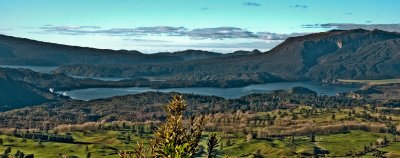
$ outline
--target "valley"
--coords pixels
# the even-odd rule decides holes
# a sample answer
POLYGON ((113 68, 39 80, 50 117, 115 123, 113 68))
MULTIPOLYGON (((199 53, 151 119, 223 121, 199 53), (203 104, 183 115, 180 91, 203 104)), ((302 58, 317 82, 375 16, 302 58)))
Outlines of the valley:
POLYGON ((399 77, 399 34, 385 31, 357 29, 353 30, 335 30, 289 38, 284 42, 267 52, 253 51, 238 51, 226 54, 195 50, 149 54, 144 54, 137 51, 115 50, 103 50, 54 44, 0 35, 0 133, 0 153, 17 154, 32 154, 37 157, 117 157, 122 152, 133 153, 138 142, 143 142, 146 149, 150 146, 149 139, 155 138, 154 131, 169 117, 163 111, 172 96, 182 95, 187 104, 186 111, 182 114, 184 119, 188 119, 192 116, 204 116, 205 122, 200 146, 196 150, 196 156, 205 157, 207 140, 215 133, 218 137, 217 157, 246 157, 398 157, 400 124, 399 77))
POLYGON ((0 0, 0 158, 400 158, 400 24, 399 11, 400 1, 396 0, 318 0, 239 0, 150 0, 0 0))

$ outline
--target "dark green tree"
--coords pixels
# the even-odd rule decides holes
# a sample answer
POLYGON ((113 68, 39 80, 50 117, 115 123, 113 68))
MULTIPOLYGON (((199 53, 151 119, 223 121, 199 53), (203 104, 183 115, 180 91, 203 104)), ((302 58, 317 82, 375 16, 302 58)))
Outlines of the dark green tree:
POLYGON ((215 151, 218 146, 219 146, 218 143, 219 145, 219 140, 217 138, 215 132, 213 135, 212 133, 207 143, 207 157, 210 158, 215 158, 216 156, 215 151))
POLYGON ((311 132, 310 136, 310 140, 311 142, 315 142, 315 133, 313 132, 311 132))
POLYGON ((225 145, 228 147, 232 145, 231 143, 231 139, 228 137, 226 141, 225 145))
POLYGON ((91 154, 92 153, 88 152, 87 151, 86 158, 91 158, 91 154))

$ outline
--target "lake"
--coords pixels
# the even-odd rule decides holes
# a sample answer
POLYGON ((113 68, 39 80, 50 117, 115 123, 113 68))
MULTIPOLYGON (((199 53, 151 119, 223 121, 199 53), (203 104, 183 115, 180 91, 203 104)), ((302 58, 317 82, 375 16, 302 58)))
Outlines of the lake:
POLYGON ((218 88, 206 87, 184 88, 153 89, 146 87, 115 88, 98 88, 80 89, 68 91, 61 91, 57 92, 57 93, 69 96, 74 99, 83 100, 87 101, 88 100, 98 99, 131 94, 137 94, 150 91, 157 92, 175 92, 192 94, 207 95, 211 95, 232 99, 251 94, 258 93, 263 93, 281 89, 288 90, 293 87, 300 86, 305 87, 317 92, 320 95, 324 95, 333 96, 341 92, 354 91, 358 89, 359 87, 351 85, 324 85, 320 83, 312 82, 280 82, 278 83, 274 83, 260 84, 250 85, 245 87, 233 88, 218 88))
MULTIPOLYGON (((80 89, 68 91, 60 91, 56 93, 58 93, 67 95, 74 99, 83 100, 89 100, 119 96, 131 94, 135 94, 152 91, 165 92, 174 92, 194 94, 205 95, 212 95, 222 97, 229 99, 238 98, 247 95, 255 93, 263 93, 272 91, 280 89, 287 90, 293 87, 300 86, 305 87, 317 92, 320 95, 325 95, 332 96, 338 93, 357 90, 360 87, 348 85, 325 85, 320 83, 312 82, 280 82, 278 83, 274 83, 260 84, 250 85, 245 87, 233 88, 218 88, 206 87, 184 88, 153 89, 146 87, 115 88, 98 88, 80 89)), ((29 69, 36 72, 45 73, 50 73, 58 67, 54 66, 22 66, 4 65, 0 65, 0 67, 13 68, 20 68, 29 69)), ((99 80, 110 81, 116 81, 123 80, 129 78, 117 78, 95 77, 70 76, 76 78, 90 78, 99 80)), ((149 80, 158 81, 165 81, 152 78, 149 80)))

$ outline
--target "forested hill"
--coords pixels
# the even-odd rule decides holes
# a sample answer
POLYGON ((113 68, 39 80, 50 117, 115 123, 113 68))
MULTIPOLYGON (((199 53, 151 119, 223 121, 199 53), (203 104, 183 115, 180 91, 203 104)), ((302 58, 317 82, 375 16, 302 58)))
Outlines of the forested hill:
POLYGON ((130 65, 150 63, 155 63, 159 64, 164 63, 175 63, 183 61, 206 59, 227 56, 232 56, 257 53, 257 51, 241 51, 241 53, 234 53, 224 54, 198 50, 189 50, 174 52, 169 52, 150 54, 145 54, 138 51, 99 49, 73 46, 37 41, 23 38, 19 38, 0 34, 0 65, 23 65, 30 66, 35 65, 42 66, 49 65, 53 66, 73 64, 93 64, 97 65, 108 64, 126 64, 130 65))
POLYGON ((316 79, 320 80, 329 79, 347 78, 355 79, 374 78, 372 79, 400 77, 400 73, 398 66, 400 63, 400 49, 398 41, 400 40, 400 34, 376 30, 371 31, 360 29, 354 30, 334 30, 327 32, 318 33, 297 37, 290 38, 267 53, 260 56, 258 61, 266 61, 260 66, 264 68, 269 72, 284 78, 290 78, 295 79, 299 78, 316 79))
POLYGON ((92 76, 104 76, 115 75, 121 77, 156 76, 161 77, 165 77, 171 80, 194 80, 198 81, 211 80, 231 80, 252 81, 256 83, 273 81, 278 79, 289 80, 317 80, 354 79, 371 79, 396 78, 400 77, 400 33, 388 32, 377 30, 369 31, 371 30, 356 29, 354 30, 335 30, 296 37, 291 37, 270 51, 262 53, 252 53, 245 55, 227 56, 198 60, 194 60, 177 63, 161 64, 121 65, 74 65, 64 66, 57 70, 57 72, 75 75, 92 76), (108 72, 118 72, 118 74, 111 74, 108 72))
POLYGON ((35 105, 40 104, 51 101, 57 99, 55 95, 51 93, 47 90, 38 88, 34 86, 21 81, 15 81, 10 78, 6 75, 4 73, 0 72, 0 111, 6 111, 6 110, 18 108, 23 107, 30 105, 35 105))
POLYGON ((189 50, 173 52, 165 52, 157 53, 158 55, 171 56, 182 58, 185 61, 196 60, 207 59, 223 57, 241 56, 248 55, 257 54, 261 54, 262 52, 258 51, 260 50, 255 49, 251 51, 246 51, 240 50, 230 53, 225 54, 213 52, 208 51, 196 50, 189 49, 189 50))
POLYGON ((76 64, 128 64, 151 63, 161 63, 182 61, 182 59, 180 58, 158 55, 144 54, 137 51, 116 50, 98 49, 72 46, 50 43, 21 38, 18 38, 4 35, 0 35, 0 64, 7 65, 5 64, 14 65, 53 65, 76 64))
MULTIPOLYGON (((44 121, 50 122, 51 126, 54 127, 60 124, 75 124, 79 122, 102 121, 100 120, 111 121, 123 120, 132 121, 137 121, 160 120, 165 119, 162 108, 175 93, 146 92, 139 94, 122 96, 118 96, 110 98, 87 101, 70 100, 57 103, 47 103, 42 105, 12 110, 4 113, 0 113, 0 119, 5 120, 14 119, 14 126, 24 128, 27 124, 23 122, 28 118, 34 118, 32 123, 38 125, 42 125, 44 121), (25 118, 19 118, 19 114, 26 114, 25 118), (67 117, 69 119, 59 119, 67 117)), ((234 113, 240 110, 254 112, 265 112, 278 109, 286 109, 300 104, 315 105, 315 107, 351 107, 363 105, 366 103, 373 103, 373 101, 361 99, 357 100, 342 96, 318 96, 310 90, 299 87, 295 89, 303 89, 302 93, 295 90, 286 91, 282 90, 273 91, 270 93, 258 94, 254 94, 235 99, 226 99, 214 96, 206 96, 190 94, 182 94, 188 104, 188 107, 185 116, 192 116, 196 114, 234 113)), ((9 122, 0 122, 0 126, 10 126, 9 122)))

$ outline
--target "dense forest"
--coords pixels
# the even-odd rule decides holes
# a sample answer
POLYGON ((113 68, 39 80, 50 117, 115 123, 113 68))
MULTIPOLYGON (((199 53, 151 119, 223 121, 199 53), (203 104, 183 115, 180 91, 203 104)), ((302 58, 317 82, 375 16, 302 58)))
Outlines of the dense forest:
MULTIPOLYGON (((181 126, 192 125, 193 116, 200 116, 203 123, 199 124, 204 133, 196 136, 198 146, 184 153, 205 156, 210 152, 204 144, 214 143, 213 151, 216 157, 225 154, 232 156, 248 156, 263 157, 267 155, 284 155, 289 157, 304 156, 322 156, 326 155, 346 157, 371 155, 378 157, 385 155, 389 157, 395 156, 397 152, 382 150, 389 147, 398 145, 400 140, 397 136, 400 131, 400 109, 397 105, 398 101, 386 101, 358 98, 354 99, 343 94, 335 96, 319 96, 314 92, 302 87, 296 87, 288 91, 281 90, 263 94, 255 94, 235 99, 226 99, 218 97, 187 94, 182 96, 186 103, 180 117, 185 120, 181 126), (344 135, 363 135, 363 142, 339 151, 320 139, 328 139, 332 136, 344 135), (284 143, 284 153, 274 152, 278 148, 273 143, 284 143), (204 142, 207 137, 209 142, 204 142)), ((171 121, 171 114, 165 113, 169 106, 175 104, 169 100, 178 93, 167 93, 149 92, 140 94, 88 101, 80 101, 72 100, 13 110, 0 113, 1 126, 0 131, 0 142, 11 144, 18 142, 21 146, 35 146, 35 148, 52 148, 52 150, 61 150, 57 156, 77 155, 92 155, 112 157, 133 155, 150 151, 144 149, 154 145, 148 139, 161 139, 165 137, 174 136, 157 127, 173 128, 165 124, 171 121), (72 145, 68 151, 48 146, 53 143, 62 143, 72 145), (113 142, 107 145, 99 139, 113 142), (74 150, 72 146, 81 146, 74 150), (99 146, 97 141, 91 139, 101 141, 99 146), (136 140, 140 145, 135 145, 136 140)), ((5 150, 3 155, 9 154, 13 148, 20 149, 15 154, 21 155, 22 148, 16 146, 5 150)), ((355 139, 359 137, 349 138, 345 137, 342 139, 355 139)))
MULTIPOLYGON (((113 121, 124 120, 131 121, 162 120, 166 117, 162 113, 163 106, 174 93, 147 92, 140 94, 115 97, 88 101, 69 100, 60 102, 46 103, 42 105, 14 110, 0 113, 1 127, 29 128, 41 128, 41 126, 49 124, 50 128, 62 124, 74 124, 88 122, 104 121, 108 122, 113 121)), ((281 109, 296 107, 300 105, 308 105, 317 108, 349 108, 356 107, 367 104, 389 106, 385 103, 367 99, 354 99, 344 96, 317 96, 315 92, 305 93, 299 93, 280 90, 269 93, 248 95, 237 99, 227 99, 211 96, 204 96, 188 94, 183 95, 189 104, 185 116, 197 114, 205 115, 219 113, 233 113, 238 111, 259 112, 266 112, 281 109)))

